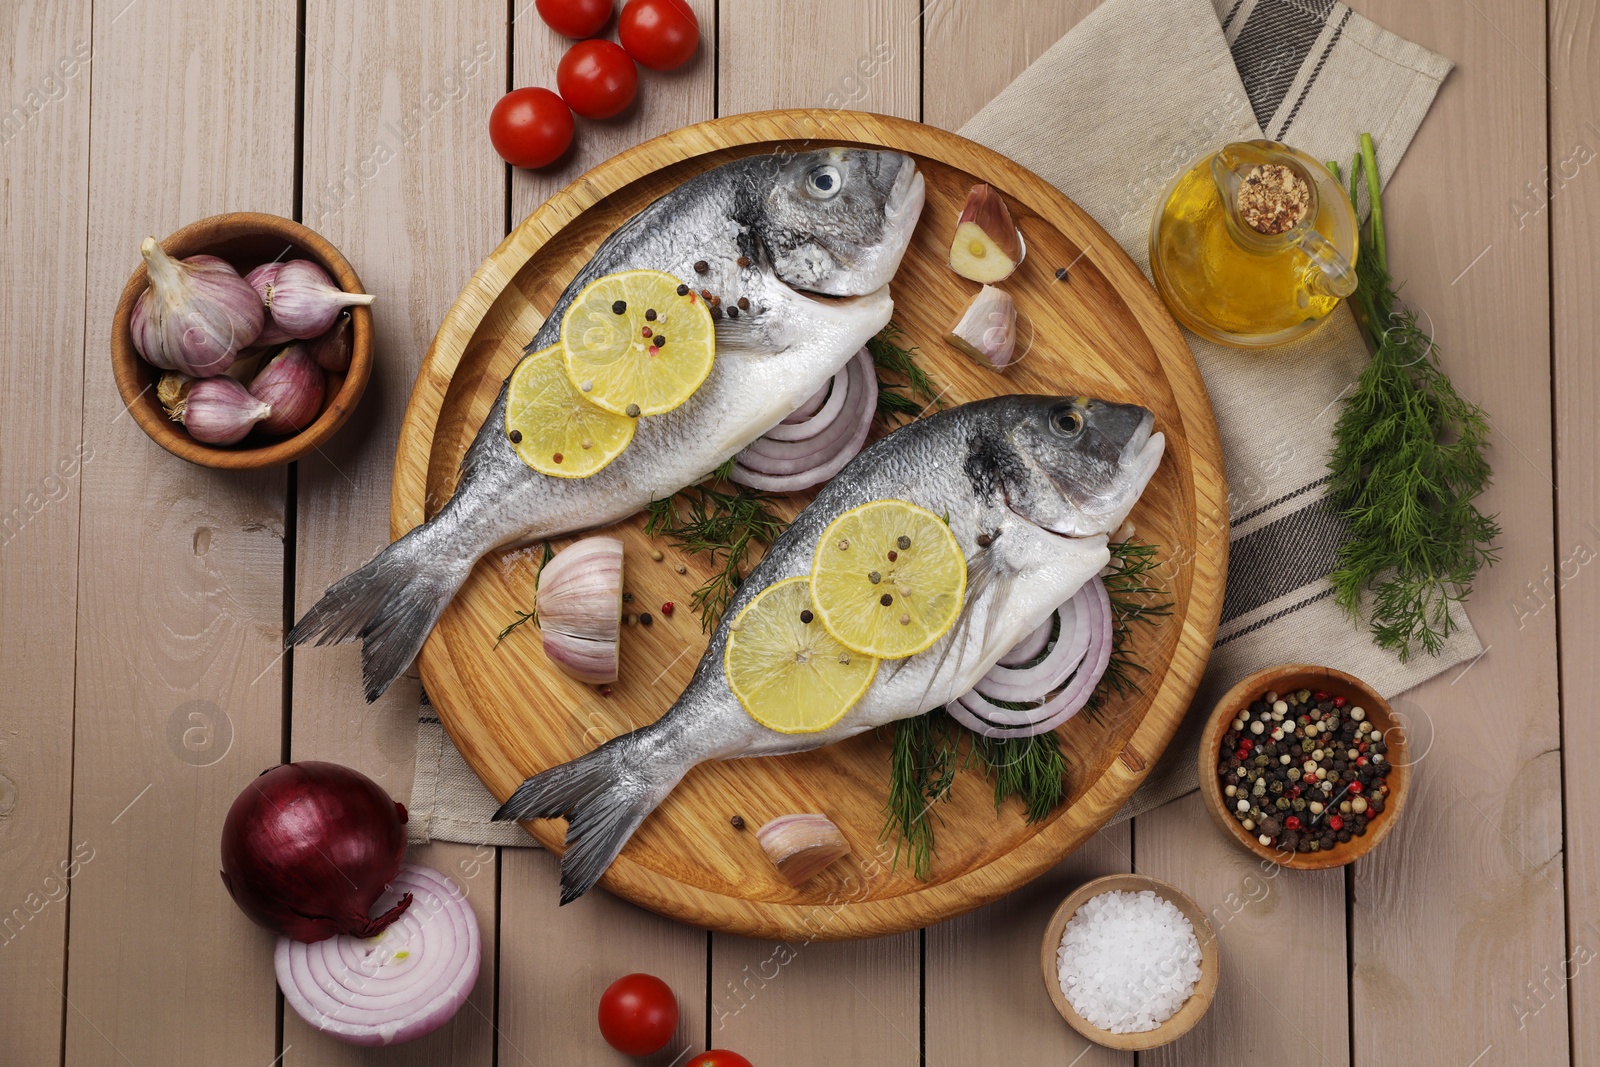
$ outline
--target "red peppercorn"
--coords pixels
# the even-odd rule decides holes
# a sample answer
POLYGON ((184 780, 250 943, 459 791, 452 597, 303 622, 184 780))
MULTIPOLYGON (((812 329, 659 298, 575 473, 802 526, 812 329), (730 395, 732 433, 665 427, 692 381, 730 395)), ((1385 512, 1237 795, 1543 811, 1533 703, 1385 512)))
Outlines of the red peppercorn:
POLYGON ((1291 815, 1285 819, 1284 823, 1285 829, 1298 831, 1301 827, 1301 820, 1296 816, 1291 815))
POLYGON ((1247 750, 1253 749, 1255 742, 1252 738, 1245 737, 1247 738, 1241 738, 1240 747, 1244 748, 1247 750))
POLYGON ((1336 708, 1342 708, 1346 706, 1347 702, 1346 698, 1342 696, 1337 696, 1333 698, 1333 703, 1336 708))
POLYGON ((668 601, 662 604, 660 610, 663 616, 671 616, 676 608, 673 602, 668 601))
POLYGON ((1299 797, 1301 793, 1301 787, 1297 785, 1289 790, 1288 795, 1291 800, 1299 797))
POLYGON ((1368 759, 1364 756, 1359 756, 1356 761, 1358 766, 1367 766, 1369 763, 1368 759))
POLYGON ((611 685, 605 685, 600 688, 600 695, 603 697, 610 697, 613 691, 611 685))
POLYGON ((1247 759, 1249 756, 1249 752, 1246 748, 1240 747, 1235 752, 1235 757, 1241 761, 1247 759))
POLYGON ((1332 815, 1328 821, 1328 825, 1332 830, 1337 831, 1341 830, 1344 825, 1344 821, 1340 815, 1332 815))
POLYGON ((1357 781, 1353 781, 1349 783, 1349 790, 1353 793, 1359 794, 1363 792, 1363 787, 1361 782, 1357 781))
POLYGON ((1318 702, 1324 701, 1329 699, 1330 694, 1325 691, 1315 691, 1313 694, 1313 699, 1318 702))

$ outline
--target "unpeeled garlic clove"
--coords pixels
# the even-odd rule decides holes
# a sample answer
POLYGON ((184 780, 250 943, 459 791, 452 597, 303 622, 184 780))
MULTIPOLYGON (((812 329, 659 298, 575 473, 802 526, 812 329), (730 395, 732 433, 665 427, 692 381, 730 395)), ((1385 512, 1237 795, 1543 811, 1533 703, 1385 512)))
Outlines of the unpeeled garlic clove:
POLYGON ((987 184, 978 184, 971 189, 959 218, 949 260, 951 268, 961 276, 985 284, 1001 281, 1012 273, 1025 257, 1025 246, 1003 197, 987 184))
POLYGON ((268 308, 271 288, 284 264, 284 261, 274 261, 257 266, 245 275, 245 279, 257 293, 263 305, 264 319, 262 330, 254 343, 259 346, 275 346, 296 339, 274 321, 268 308))
POLYGON ((233 444, 243 439, 256 424, 271 414, 271 407, 250 394, 241 384, 228 376, 195 380, 189 386, 187 395, 180 399, 170 417, 184 425, 192 437, 203 443, 221 445, 233 444))
POLYGON ((1012 361, 1015 350, 1017 313, 1013 298, 1002 290, 985 284, 959 321, 945 337, 948 341, 975 361, 995 369, 1003 369, 1012 361))
POLYGON ((347 309, 343 309, 332 327, 309 343, 311 354, 317 365, 332 373, 343 373, 348 370, 351 360, 351 312, 347 309))
POLYGON ((596 684, 615 681, 618 675, 623 559, 623 542, 610 536, 585 537, 557 554, 540 571, 537 588, 538 623, 545 652, 552 662, 574 678, 596 684))
POLYGON ((250 394, 270 407, 270 414, 259 423, 262 431, 273 436, 297 432, 310 425, 319 415, 325 391, 325 374, 312 359, 306 344, 293 344, 285 348, 268 362, 250 383, 248 390, 250 394))
POLYGON ((823 814, 799 813, 777 817, 764 825, 757 831, 757 840, 768 857, 789 884, 797 887, 851 852, 850 848, 838 827, 823 814))
POLYGON ((339 289, 321 267, 309 260, 291 260, 281 264, 262 290, 262 297, 273 324, 291 338, 311 339, 329 330, 344 307, 372 304, 374 297, 370 295, 346 293, 339 289))
POLYGON ((263 327, 264 311, 254 289, 226 262, 214 256, 198 255, 180 261, 168 256, 154 237, 148 237, 140 244, 150 284, 134 305, 129 323, 132 341, 143 358, 160 369, 178 371, 194 377, 210 377, 226 372, 239 350, 255 342, 263 327))

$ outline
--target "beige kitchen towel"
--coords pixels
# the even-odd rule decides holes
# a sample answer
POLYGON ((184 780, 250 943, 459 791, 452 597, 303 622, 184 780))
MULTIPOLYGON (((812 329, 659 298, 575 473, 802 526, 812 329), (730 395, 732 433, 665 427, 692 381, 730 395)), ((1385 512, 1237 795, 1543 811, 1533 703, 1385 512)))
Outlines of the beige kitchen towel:
MULTIPOLYGON (((1269 135, 1325 159, 1348 160, 1361 131, 1374 133, 1384 179, 1394 171, 1451 63, 1385 31, 1332 0, 1189 0, 1106 0, 959 131, 1031 168, 1085 208, 1148 271, 1147 229, 1160 197, 1177 172, 1229 141, 1269 135)), ((1326 500, 1326 459, 1339 403, 1368 357, 1353 320, 1343 310, 1323 329, 1297 344, 1265 352, 1239 352, 1189 337, 1216 410, 1229 474, 1230 571, 1212 662, 1180 736, 1118 819, 1148 810, 1195 789, 1195 734, 1209 706, 1237 679, 1260 665, 1293 661, 1317 662, 1351 671, 1389 696, 1481 652, 1468 623, 1437 658, 1418 654, 1408 664, 1370 644, 1365 626, 1349 621, 1333 603, 1327 579, 1343 529, 1326 500)), ((488 821, 496 805, 447 739, 431 706, 423 702, 411 827, 413 839, 533 845, 521 830, 488 821)), ((1162 554, 1178 567, 1197 546, 1161 545, 1162 554)))

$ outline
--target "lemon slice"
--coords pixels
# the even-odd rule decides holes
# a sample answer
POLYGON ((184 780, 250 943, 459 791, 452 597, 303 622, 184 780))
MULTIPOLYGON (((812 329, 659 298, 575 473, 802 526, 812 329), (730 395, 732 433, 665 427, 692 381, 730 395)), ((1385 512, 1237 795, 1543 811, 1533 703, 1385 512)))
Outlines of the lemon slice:
POLYGON ((559 346, 552 346, 523 359, 511 376, 507 399, 506 430, 521 459, 540 473, 565 478, 581 478, 596 474, 626 449, 635 434, 636 420, 606 411, 588 402, 569 380, 559 346))
POLYGON ((966 564, 963 552, 945 522, 932 512, 901 500, 870 501, 839 516, 824 531, 816 549, 810 587, 819 618, 836 639, 853 650, 886 659, 901 659, 928 648, 954 624, 962 607, 966 583, 966 564))
POLYGON ((818 732, 839 721, 866 691, 876 674, 877 660, 844 647, 815 619, 808 580, 799 576, 775 583, 757 595, 740 613, 730 627, 724 660, 725 674, 731 689, 753 719, 774 731, 791 734, 818 732))
POLYGON ((634 270, 601 277, 583 288, 564 314, 560 336, 569 379, 589 401, 608 411, 631 417, 663 414, 685 403, 709 374, 714 356, 714 324, 702 298, 672 275, 651 270, 634 270))

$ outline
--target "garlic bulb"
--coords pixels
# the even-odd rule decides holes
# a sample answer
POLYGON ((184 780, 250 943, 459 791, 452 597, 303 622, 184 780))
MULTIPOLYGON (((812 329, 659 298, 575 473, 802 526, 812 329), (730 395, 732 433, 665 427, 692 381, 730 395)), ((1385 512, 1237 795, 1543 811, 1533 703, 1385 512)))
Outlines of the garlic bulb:
POLYGON ((346 293, 336 287, 323 269, 309 260, 291 260, 281 264, 270 281, 265 284, 263 296, 272 323, 292 338, 311 339, 331 329, 341 309, 350 306, 371 304, 375 298, 371 295, 346 293))
POLYGON ((266 307, 269 301, 271 287, 283 265, 283 261, 273 261, 258 266, 245 275, 245 279, 257 293, 263 304, 264 316, 263 328, 255 343, 260 346, 272 346, 296 339, 272 320, 272 316, 266 307))
POLYGON ((343 373, 348 370, 351 360, 351 312, 346 309, 341 311, 333 326, 328 331, 309 342, 311 354, 317 365, 330 372, 343 373))
POLYGON ((201 378, 225 373, 239 350, 253 343, 262 330, 264 311, 255 290, 226 262, 214 256, 198 255, 179 261, 168 256, 153 237, 146 238, 141 246, 150 284, 134 305, 130 323, 133 344, 144 358, 157 367, 201 378))
POLYGON ((537 589, 538 623, 545 652, 552 662, 576 679, 597 684, 615 681, 618 676, 618 646, 620 637, 623 543, 614 537, 598 536, 584 538, 555 555, 540 572, 537 589))
POLYGON ((325 390, 325 374, 312 359, 306 344, 292 344, 270 360, 248 386, 249 394, 270 407, 270 414, 260 422, 262 432, 274 435, 294 433, 310 425, 320 413, 325 390))
POLYGON ((978 363, 1002 370, 1012 362, 1015 350, 1017 313, 1013 298, 1004 291, 985 284, 959 321, 945 337, 949 342, 978 363))
POLYGON ((243 439, 258 422, 270 415, 271 407, 254 397, 233 378, 222 376, 197 380, 190 384, 187 394, 178 401, 170 417, 175 421, 181 422, 195 439, 203 443, 220 445, 233 444, 243 439))
POLYGON ((824 815, 802 813, 781 816, 768 822, 757 831, 758 843, 788 883, 797 887, 851 852, 850 848, 837 826, 824 815))

